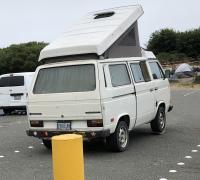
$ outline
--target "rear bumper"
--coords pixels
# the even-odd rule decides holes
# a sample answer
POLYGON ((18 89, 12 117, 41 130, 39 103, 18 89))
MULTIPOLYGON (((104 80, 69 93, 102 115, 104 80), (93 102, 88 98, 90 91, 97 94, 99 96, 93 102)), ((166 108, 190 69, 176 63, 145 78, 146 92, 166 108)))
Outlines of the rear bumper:
POLYGON ((54 136, 58 135, 67 134, 76 134, 83 135, 83 138, 86 139, 91 139, 101 137, 106 137, 110 135, 110 130, 106 129, 108 130, 98 131, 69 131, 70 132, 62 131, 43 131, 31 130, 27 130, 26 132, 28 136, 30 136, 42 139, 49 139, 54 136))
POLYGON ((5 109, 18 110, 26 110, 26 106, 1 106, 0 109, 5 109))
POLYGON ((170 105, 168 109, 168 113, 169 112, 173 110, 173 105, 170 105))

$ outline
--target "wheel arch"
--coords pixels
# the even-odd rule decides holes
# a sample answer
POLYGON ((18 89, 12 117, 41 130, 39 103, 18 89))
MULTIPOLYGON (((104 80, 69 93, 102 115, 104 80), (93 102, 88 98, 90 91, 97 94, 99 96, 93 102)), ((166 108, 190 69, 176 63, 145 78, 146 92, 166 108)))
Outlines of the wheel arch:
POLYGON ((119 123, 119 122, 123 121, 127 123, 128 129, 130 128, 130 116, 127 114, 122 114, 118 117, 117 122, 115 129, 116 131, 116 128, 119 123))
POLYGON ((160 101, 159 103, 158 101, 157 108, 157 112, 159 108, 160 107, 164 107, 166 113, 166 103, 164 101, 160 101))

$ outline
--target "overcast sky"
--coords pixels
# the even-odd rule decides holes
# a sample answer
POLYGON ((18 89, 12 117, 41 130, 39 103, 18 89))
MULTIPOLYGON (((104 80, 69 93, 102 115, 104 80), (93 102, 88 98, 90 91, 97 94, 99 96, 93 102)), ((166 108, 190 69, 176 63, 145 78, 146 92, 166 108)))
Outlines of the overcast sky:
POLYGON ((59 36, 80 19, 84 15, 89 12, 106 8, 135 4, 139 3, 143 6, 145 14, 139 19, 139 28, 141 45, 143 46, 147 43, 151 33, 162 28, 172 28, 176 30, 182 31, 200 27, 200 0, 0 0, 0 48, 9 46, 11 44, 21 43, 31 41, 41 41, 50 42, 59 36))

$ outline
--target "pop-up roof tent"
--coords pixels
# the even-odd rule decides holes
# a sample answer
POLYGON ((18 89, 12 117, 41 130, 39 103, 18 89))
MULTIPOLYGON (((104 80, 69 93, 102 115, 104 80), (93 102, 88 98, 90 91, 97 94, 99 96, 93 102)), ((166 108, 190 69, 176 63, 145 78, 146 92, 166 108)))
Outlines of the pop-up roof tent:
POLYGON ((101 11, 90 13, 84 17, 83 17, 81 21, 62 36, 51 43, 42 50, 40 54, 39 61, 44 60, 45 62, 54 61, 56 60, 54 58, 62 60, 75 59, 85 59, 92 58, 99 59, 127 57, 142 57, 142 54, 139 41, 138 26, 137 21, 143 13, 143 8, 139 5, 134 5, 132 6, 122 7, 109 9, 101 11))

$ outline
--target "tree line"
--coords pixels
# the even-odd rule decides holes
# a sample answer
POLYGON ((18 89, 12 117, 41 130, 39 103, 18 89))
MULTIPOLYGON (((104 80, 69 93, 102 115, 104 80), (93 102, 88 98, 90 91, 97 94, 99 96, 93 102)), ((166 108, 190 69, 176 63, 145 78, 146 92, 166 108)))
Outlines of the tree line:
POLYGON ((200 28, 192 30, 183 32, 176 31, 172 29, 163 29, 159 31, 154 32, 151 36, 148 43, 147 48, 148 50, 153 51, 160 61, 164 62, 173 63, 174 61, 178 61, 189 60, 187 61, 199 60, 200 62, 200 28))
MULTIPOLYGON (((162 63, 172 63, 175 61, 179 61, 188 60, 186 61, 199 60, 200 63, 200 28, 192 30, 183 32, 176 31, 172 29, 164 29, 154 32, 150 37, 149 41, 147 45, 147 49, 154 52, 154 53, 162 63)), ((29 42, 27 43, 12 45, 8 47, 0 49, 0 74, 12 73, 19 72, 29 72, 34 71, 38 65, 38 59, 40 51, 47 45, 47 43, 41 42, 29 42)))
POLYGON ((47 45, 47 43, 41 42, 30 42, 26 43, 14 45, 8 46, 10 47, 0 49, 0 74, 12 73, 21 72, 31 72, 35 71, 35 70, 38 65, 38 59, 40 51, 47 45))

